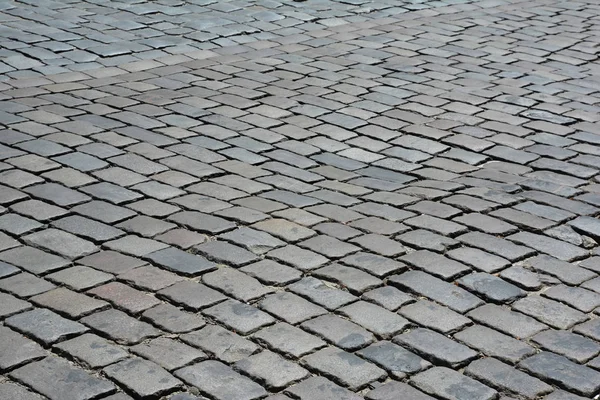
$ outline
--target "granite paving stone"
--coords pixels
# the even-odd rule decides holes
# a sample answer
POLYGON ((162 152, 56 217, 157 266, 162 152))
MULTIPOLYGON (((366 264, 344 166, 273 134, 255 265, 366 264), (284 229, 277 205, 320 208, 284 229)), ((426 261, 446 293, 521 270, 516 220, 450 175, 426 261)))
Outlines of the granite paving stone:
POLYGON ((60 353, 66 354, 78 360, 91 368, 100 368, 116 362, 128 357, 129 355, 126 351, 107 340, 93 334, 87 333, 57 344, 52 347, 60 353))
POLYGON ((355 355, 332 347, 330 347, 316 352, 303 358, 304 363, 310 368, 330 377, 335 381, 354 390, 359 389, 374 381, 382 379, 386 374, 383 370, 371 363, 366 361, 355 355))
POLYGON ((47 345, 54 343, 85 332, 88 330, 85 326, 78 322, 67 319, 49 310, 39 308, 9 317, 5 321, 6 325, 23 333, 31 336, 47 345))
POLYGON ((79 400, 84 400, 108 394, 115 390, 115 386, 110 381, 96 377, 81 368, 72 365, 65 360, 61 358, 51 356, 42 360, 28 364, 10 373, 11 377, 23 382, 38 392, 52 399, 79 400))
POLYGON ((27 338, 19 333, 12 330, 7 327, 2 326, 0 329, 0 336, 2 339, 0 346, 2 350, 2 354, 0 357, 0 370, 3 372, 15 368, 32 361, 43 358, 47 355, 47 352, 36 342, 27 338))
POLYGON ((109 378, 113 379, 135 394, 138 398, 149 398, 159 396, 173 391, 182 385, 181 381, 171 375, 157 364, 140 358, 134 357, 111 365, 102 369, 109 378))
POLYGON ((597 38, 600 25, 597 2, 582 0, 326 0, 292 1, 250 0, 109 1, 59 0, 1 3, 0 48, 0 332, 13 332, 0 355, 0 398, 64 400, 191 399, 414 400, 572 400, 599 396, 600 346, 600 122, 597 38), (20 358, 12 342, 42 346, 20 358))
POLYGON ((267 393, 265 389, 248 378, 236 372, 226 365, 218 361, 208 360, 175 371, 175 375, 187 383, 198 388, 201 392, 205 393, 214 398, 249 400, 258 399, 264 397, 267 393))

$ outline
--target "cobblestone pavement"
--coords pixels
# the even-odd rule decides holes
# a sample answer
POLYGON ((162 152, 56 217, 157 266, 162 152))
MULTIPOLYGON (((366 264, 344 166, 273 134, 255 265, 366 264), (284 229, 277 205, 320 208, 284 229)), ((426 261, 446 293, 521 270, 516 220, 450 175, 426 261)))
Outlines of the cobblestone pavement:
POLYGON ((596 1, 518 0, 448 1, 352 0, 335 1, 97 0, 1 0, 0 9, 0 399, 23 400, 154 399, 285 400, 495 400, 524 399, 571 400, 595 397, 600 391, 600 246, 600 121, 600 3, 596 1))

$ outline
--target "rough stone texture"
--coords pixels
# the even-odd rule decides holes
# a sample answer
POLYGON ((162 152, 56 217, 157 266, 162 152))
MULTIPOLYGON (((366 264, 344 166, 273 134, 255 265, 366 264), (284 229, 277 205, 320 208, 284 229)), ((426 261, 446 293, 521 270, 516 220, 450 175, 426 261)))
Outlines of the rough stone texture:
POLYGON ((464 399, 477 400, 490 400, 496 398, 497 392, 475 380, 450 369, 443 367, 435 367, 415 375, 411 380, 418 388, 430 394, 449 400, 460 400, 464 399))
POLYGON ((1 326, 0 329, 0 336, 2 340, 0 342, 0 370, 5 371, 19 366, 33 360, 42 358, 46 356, 46 353, 39 344, 6 327, 1 326))
POLYGON ((222 363, 217 361, 204 361, 176 371, 175 375, 179 377, 187 383, 196 387, 202 391, 215 398, 229 399, 250 400, 257 399, 266 395, 266 391, 261 386, 244 376, 239 374, 229 367, 222 363))
POLYGON ((520 366, 534 375, 549 382, 553 383, 579 394, 586 396, 590 396, 600 390, 600 373, 587 367, 576 364, 564 357, 548 352, 542 352, 521 362, 520 366))
POLYGON ((85 400, 109 393, 114 390, 114 385, 109 381, 95 377, 91 375, 83 369, 73 366, 63 359, 51 356, 39 361, 31 363, 11 372, 10 376, 18 380, 23 382, 38 392, 52 399, 79 400, 85 400))
POLYGON ((600 368, 600 150, 600 94, 597 38, 600 25, 596 0, 338 0, 270 1, 247 0, 111 1, 2 1, 0 49, 0 324, 8 336, 1 359, 0 387, 16 399, 43 396, 50 400, 160 398, 358 399, 411 399, 509 400, 529 398, 568 399, 596 396, 600 390, 587 384, 600 368), (25 382, 10 376, 14 371, 36 365, 47 354, 97 373, 138 356, 146 360, 99 392, 60 378, 63 366, 39 380, 33 370, 25 382), (170 375, 189 367, 185 382, 170 375), (163 383, 149 378, 151 369, 166 377, 163 383), (560 358, 542 363, 539 351, 560 358), (557 389, 547 395, 541 381, 557 389), (22 343, 23 356, 11 345, 22 343))
POLYGON ((465 370, 465 374, 473 377, 501 391, 506 391, 527 398, 536 398, 542 395, 554 391, 553 387, 510 366, 492 358, 486 358, 472 362, 465 370))
POLYGON ((183 384, 175 378, 157 364, 143 359, 134 357, 109 366, 103 370, 106 375, 116 381, 141 398, 157 397, 172 391, 183 384))

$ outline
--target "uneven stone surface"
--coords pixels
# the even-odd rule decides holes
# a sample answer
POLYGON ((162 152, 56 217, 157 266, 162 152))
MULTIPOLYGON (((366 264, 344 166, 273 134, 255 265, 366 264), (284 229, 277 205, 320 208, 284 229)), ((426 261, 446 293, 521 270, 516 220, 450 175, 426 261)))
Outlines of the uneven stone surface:
POLYGON ((600 394, 600 164, 599 3, 591 0, 346 0, 0 1, 0 398, 66 400, 182 399, 419 400, 589 399, 600 394))

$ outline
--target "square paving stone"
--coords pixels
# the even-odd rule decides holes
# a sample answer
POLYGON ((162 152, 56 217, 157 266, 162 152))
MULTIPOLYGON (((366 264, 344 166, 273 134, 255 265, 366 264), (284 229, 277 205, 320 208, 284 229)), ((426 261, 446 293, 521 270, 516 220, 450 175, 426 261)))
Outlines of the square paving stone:
POLYGON ((115 390, 115 386, 110 382, 91 375, 83 369, 73 366, 65 360, 51 356, 40 361, 34 362, 11 372, 10 376, 22 382, 31 387, 38 392, 52 399, 71 400, 86 400, 98 397, 109 393, 115 390))
POLYGON ((88 328, 77 322, 66 319, 55 313, 46 309, 35 309, 23 313, 12 316, 5 320, 5 324, 25 334, 30 335, 47 345, 64 340, 70 337, 86 332, 88 328))
POLYGON ((267 395, 265 389, 251 380, 236 372, 226 365, 218 361, 204 361, 176 371, 175 375, 191 385, 196 387, 202 392, 212 397, 221 399, 252 400, 261 398, 267 395))
POLYGON ((31 309, 32 305, 28 302, 17 298, 9 294, 4 293, 0 293, 0 319, 2 319, 17 313, 31 309))
POLYGON ((186 250, 195 245, 203 243, 207 241, 207 236, 185 229, 173 229, 169 231, 155 237, 156 240, 178 247, 184 250, 186 250))
POLYGON ((15 400, 43 400, 41 396, 30 391, 21 386, 8 382, 0 383, 0 398, 10 399, 15 400))
POLYGON ((549 352, 542 352, 522 361, 519 366, 534 375, 544 380, 558 385, 583 396, 591 396, 600 390, 600 373, 589 368, 575 363, 562 356, 557 355, 549 352))
POLYGON ((544 296, 567 304, 583 312, 591 312, 600 305, 600 294, 583 288, 576 287, 572 287, 565 285, 556 285, 544 292, 544 296))
POLYGON ((516 286, 509 283, 493 275, 481 272, 477 272, 463 277, 457 281, 457 283, 473 292, 478 294, 489 301, 496 303, 509 303, 521 297, 525 297, 527 293, 516 286))
POLYGON ((69 233, 56 229, 51 228, 25 236, 23 240, 30 244, 32 244, 59 254, 68 258, 73 259, 85 256, 95 252, 99 250, 99 248, 91 242, 82 239, 69 233))
POLYGON ((327 310, 310 302, 295 294, 287 292, 281 292, 268 296, 259 303, 260 308, 291 324, 295 324, 320 315, 326 314, 327 310))
POLYGON ((359 247, 341 241, 335 238, 325 235, 319 235, 298 244, 302 247, 305 247, 318 253, 330 258, 340 258, 352 253, 359 251, 359 247))
POLYGON ((10 249, 15 247, 20 246, 20 243, 16 240, 9 236, 1 232, 0 233, 0 251, 10 249))
POLYGON ((479 356, 476 352, 465 346, 454 341, 439 333, 423 328, 417 328, 394 338, 394 342, 402 345, 416 352, 416 353, 438 365, 442 365, 455 368, 466 364, 479 356))
POLYGON ((142 195, 138 193, 114 184, 105 182, 95 184, 86 186, 80 189, 82 191, 97 199, 103 200, 118 205, 141 198, 142 195))
POLYGON ((403 379, 408 374, 412 374, 420 371, 430 366, 430 363, 413 353, 389 341, 381 341, 371 345, 368 347, 358 351, 357 354, 376 364, 387 371, 397 379, 403 379))
POLYGON ((154 218, 142 215, 129 219, 118 224, 116 227, 120 228, 127 232, 137 234, 146 237, 152 237, 177 227, 177 225, 154 218))
POLYGON ((164 303, 145 311, 142 315, 144 319, 149 321, 162 329, 172 333, 185 333, 203 327, 205 323, 201 316, 195 314, 187 313, 172 305, 167 303, 164 303))
POLYGON ((375 340, 375 337, 369 332, 360 326, 354 323, 344 319, 336 315, 327 314, 305 322, 300 327, 311 332, 321 337, 339 347, 346 350, 355 350, 364 347, 375 340))
POLYGON ((379 337, 384 338, 388 338, 400 332, 409 327, 410 322, 399 315, 389 311, 384 308, 365 301, 358 301, 337 310, 349 318, 353 322, 363 327, 372 332, 379 337))
POLYGON ((558 302, 538 296, 533 295, 524 298, 513 304, 513 309, 533 317, 545 323, 558 329, 568 329, 578 323, 586 321, 588 318, 585 314, 568 306, 558 302))
POLYGON ((528 232, 520 232, 508 237, 508 239, 514 242, 528 246, 539 251, 550 255, 564 261, 574 261, 572 260, 583 258, 588 255, 588 251, 585 250, 568 243, 545 236, 533 234, 528 232))
POLYGON ((315 376, 304 381, 287 389, 288 392, 301 400, 328 400, 332 399, 341 400, 361 400, 362 397, 336 384, 321 376, 315 376))
POLYGON ((158 296, 166 298, 173 302, 193 311, 197 311, 203 308, 209 307, 227 299, 223 294, 204 285, 193 281, 186 280, 175 284, 158 292, 158 296))
POLYGON ((446 282, 420 271, 409 271, 401 275, 395 275, 389 278, 389 283, 402 289, 427 297, 444 305, 460 313, 466 312, 484 303, 479 298, 468 292, 450 283, 446 282))
POLYGON ((261 349, 255 343, 217 325, 208 325, 203 328, 180 336, 181 340, 210 354, 222 361, 228 363, 233 363, 246 358, 255 353, 261 349))
POLYGON ((245 227, 241 227, 241 228, 219 235, 219 238, 228 241, 232 242, 245 248, 256 254, 263 254, 273 249, 274 248, 283 246, 285 243, 266 232, 245 227))
POLYGON ((98 300, 80 293, 75 292, 66 288, 60 287, 44 293, 31 297, 30 300, 39 306, 48 308, 74 319, 77 319, 83 316, 109 307, 108 303, 104 301, 98 300))
POLYGON ((154 398, 173 391, 182 386, 182 382, 178 379, 174 377, 158 365, 150 361, 135 357, 117 363, 104 368, 104 373, 109 377, 133 392, 139 398, 154 398))
POLYGON ((548 328, 548 326, 540 322, 529 316, 513 311, 508 308, 490 304, 486 304, 468 313, 467 317, 520 339, 529 337, 539 332, 548 328))
POLYGON ((258 332, 254 333, 253 337, 271 349, 278 352, 298 358, 317 349, 324 347, 326 343, 318 337, 308 333, 296 327, 283 322, 279 322, 274 325, 264 328, 258 332))
POLYGON ((180 281, 184 280, 184 278, 177 275, 154 266, 147 265, 149 266, 144 266, 130 270, 118 276, 119 280, 124 281, 129 284, 140 289, 154 292, 162 289, 180 281))
POLYGON ((185 226, 195 231, 214 235, 222 233, 235 228, 237 226, 233 222, 217 217, 199 212, 183 211, 169 216, 168 220, 185 226))
POLYGON ((327 284, 320 280, 312 277, 305 277, 305 278, 288 286, 289 290, 303 297, 307 298, 313 302, 329 310, 333 310, 356 300, 356 296, 327 284))
POLYGON ((498 394, 495 390, 479 382, 460 373, 445 367, 435 367, 420 373, 411 378, 411 382, 418 388, 425 392, 440 398, 448 400, 461 400, 465 399, 474 400, 491 400, 496 398, 498 394))
POLYGON ((22 268, 32 273, 39 274, 50 272, 67 266, 69 262, 63 258, 52 254, 47 253, 36 248, 27 246, 17 247, 0 253, 0 260, 22 268))
POLYGON ((578 363, 584 363, 597 355, 600 351, 600 345, 593 340, 580 335, 565 331, 548 330, 538 334, 531 338, 532 341, 547 350, 564 356, 578 363))
POLYGON ((105 336, 121 344, 135 344, 149 338, 158 336, 162 333, 149 324, 140 321, 120 311, 112 309, 103 311, 84 317, 79 321, 100 332, 105 336))
POLYGON ((60 352, 67 354, 82 362, 91 368, 103 367, 128 357, 129 353, 120 347, 113 344, 107 340, 93 334, 88 333, 60 343, 53 346, 60 352))
POLYGON ((205 256, 205 257, 218 263, 230 264, 234 266, 242 266, 260 259, 257 255, 241 247, 233 245, 227 242, 218 240, 207 242, 194 247, 194 250, 205 256))
POLYGON ((168 248, 147 254, 145 257, 166 269, 189 276, 195 276, 216 269, 217 265, 201 256, 188 253, 173 247, 168 247, 168 248))
POLYGON ((84 204, 82 204, 72 208, 74 212, 105 223, 110 224, 135 216, 136 212, 126 208, 117 206, 106 202, 94 200, 84 204))
POLYGON ((92 199, 88 196, 72 189, 67 188, 61 185, 54 183, 46 183, 26 188, 23 190, 35 197, 49 201, 59 206, 71 206, 89 201, 92 199))
POLYGON ((300 279, 302 275, 300 271, 285 265, 280 264, 271 260, 263 260, 240 268, 240 271, 256 278, 263 283, 267 285, 280 286, 285 285, 300 279))
POLYGON ((362 295, 362 299, 368 300, 381 306, 391 311, 395 311, 404 305, 413 302, 414 298, 392 286, 383 286, 366 292, 362 295))
POLYGON ((56 221, 52 222, 52 226, 75 235, 77 235, 96 242, 101 242, 114 239, 124 235, 126 233, 109 225, 79 216, 69 216, 56 221))
POLYGON ((465 370, 465 374, 479 380, 486 384, 499 390, 528 398, 537 398, 542 395, 552 392, 554 389, 549 385, 536 378, 533 377, 510 366, 492 358, 486 358, 472 362, 465 370))
POLYGON ((303 271, 314 269, 328 262, 328 259, 321 255, 311 251, 303 249, 294 245, 290 245, 270 251, 267 256, 275 259, 276 260, 292 266, 303 271))
POLYGON ((250 305, 233 300, 228 300, 203 311, 204 314, 209 316, 224 324, 239 333, 246 335, 276 321, 269 315, 250 305))
POLYGON ((0 326, 0 371, 4 372, 9 369, 12 369, 28 362, 45 357, 47 353, 39 344, 4 326, 0 326))
POLYGON ((97 286, 114 279, 114 276, 88 267, 78 265, 73 267, 69 268, 47 275, 46 278, 56 283, 65 285, 75 290, 83 290, 88 289, 91 287, 97 286))
POLYGON ((290 221, 283 219, 274 218, 255 223, 252 227, 269 233, 284 240, 288 243, 306 239, 317 234, 312 230, 290 221))
POLYGON ((78 260, 78 263, 109 273, 116 274, 120 274, 143 265, 147 263, 142 260, 113 251, 101 251, 78 260))
POLYGON ((203 359, 208 358, 204 352, 174 340, 167 338, 157 338, 148 342, 142 343, 132 347, 131 351, 136 354, 152 361, 169 371, 173 370, 203 359))
POLYGON ((149 254, 153 252, 167 248, 169 246, 163 243, 154 240, 143 238, 133 235, 130 235, 114 240, 105 243, 104 246, 112 250, 122 252, 134 256, 141 257, 149 254))
POLYGON ((510 262, 505 259, 475 248, 467 247, 462 247, 448 251, 446 255, 451 258, 484 272, 493 273, 510 266, 510 262))
POLYGON ((433 400, 434 398, 429 396, 405 383, 391 381, 370 391, 366 394, 365 399, 370 400, 393 400, 399 398, 405 398, 413 400, 433 400))
POLYGON ((433 302, 426 300, 420 300, 415 303, 407 305, 398 312, 407 318, 416 322, 420 325, 446 334, 450 332, 459 330, 468 325, 471 324, 471 320, 458 313, 455 312, 448 308, 433 302))
POLYGON ((235 365, 236 369, 244 372, 258 381, 263 382, 268 389, 277 390, 284 388, 297 381, 301 380, 309 375, 308 371, 296 364, 276 354, 269 351, 264 351, 260 353, 239 361, 235 365))
POLYGON ((88 293, 113 303, 118 308, 123 309, 133 314, 137 314, 142 312, 161 303, 159 300, 143 292, 137 290, 129 286, 119 282, 111 282, 106 284, 89 290, 88 293))
POLYGON ((29 218, 24 217, 18 214, 9 213, 4 215, 0 216, 0 229, 11 234, 16 235, 22 235, 26 233, 42 227, 44 225, 36 221, 29 218))
POLYGON ((0 280, 0 289, 8 292, 14 294, 19 297, 29 297, 55 288, 56 286, 45 280, 28 273, 20 273, 0 280))
POLYGON ((433 275, 446 280, 451 280, 458 276, 470 271, 470 268, 460 263, 428 250, 418 250, 405 255, 399 259, 404 262, 433 275))
POLYGON ((381 278, 392 273, 399 273, 407 269, 406 265, 393 259, 369 253, 362 252, 358 252, 343 258, 340 262, 355 267, 381 278))
POLYGON ((355 355, 332 347, 330 347, 316 352, 303 358, 306 365, 324 375, 329 376, 337 382, 351 390, 359 390, 374 381, 380 380, 384 379, 387 375, 385 371, 355 355))
POLYGON ((511 363, 515 363, 528 356, 535 354, 535 349, 531 346, 522 341, 503 334, 487 327, 479 325, 475 325, 455 334, 454 338, 479 351, 486 355, 497 358, 503 361, 511 363))

